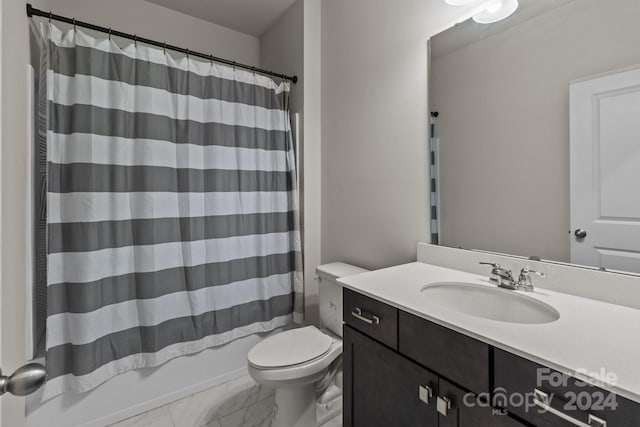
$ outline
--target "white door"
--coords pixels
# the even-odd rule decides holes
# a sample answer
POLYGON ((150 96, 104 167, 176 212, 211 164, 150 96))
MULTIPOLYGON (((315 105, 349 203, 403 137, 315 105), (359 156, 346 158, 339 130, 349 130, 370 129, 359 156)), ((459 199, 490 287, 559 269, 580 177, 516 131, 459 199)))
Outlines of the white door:
POLYGON ((570 90, 570 124, 571 240, 571 261, 578 264, 603 267, 609 270, 619 270, 640 273, 640 68, 625 71, 572 84, 570 90))

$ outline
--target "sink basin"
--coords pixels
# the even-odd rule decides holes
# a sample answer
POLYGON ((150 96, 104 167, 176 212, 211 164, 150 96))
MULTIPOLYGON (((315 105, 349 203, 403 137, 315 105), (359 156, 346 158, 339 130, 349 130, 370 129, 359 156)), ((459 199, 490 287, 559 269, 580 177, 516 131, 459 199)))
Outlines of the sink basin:
POLYGON ((476 317, 497 321, 522 324, 541 324, 554 322, 560 318, 559 312, 552 307, 533 298, 512 291, 475 284, 447 282, 430 284, 422 288, 421 295, 430 303, 464 314, 476 317))

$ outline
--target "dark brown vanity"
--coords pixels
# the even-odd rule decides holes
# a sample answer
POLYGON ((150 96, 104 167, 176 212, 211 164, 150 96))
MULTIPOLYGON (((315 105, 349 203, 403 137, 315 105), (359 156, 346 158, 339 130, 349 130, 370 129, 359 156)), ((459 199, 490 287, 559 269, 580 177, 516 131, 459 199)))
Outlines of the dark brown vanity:
POLYGON ((567 426, 596 427, 640 427, 640 404, 593 386, 482 342, 345 288, 344 295, 344 427, 462 426, 469 427, 567 426))

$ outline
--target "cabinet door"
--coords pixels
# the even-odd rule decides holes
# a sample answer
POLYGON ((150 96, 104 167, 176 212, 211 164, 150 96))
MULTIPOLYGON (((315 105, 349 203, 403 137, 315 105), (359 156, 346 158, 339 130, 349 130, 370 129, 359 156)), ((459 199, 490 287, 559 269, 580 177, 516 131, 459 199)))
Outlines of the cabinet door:
POLYGON ((570 427, 580 423, 587 425, 596 418, 605 422, 611 427, 638 427, 640 423, 640 404, 616 395, 612 392, 586 384, 577 379, 502 350, 494 349, 494 374, 496 390, 501 389, 506 396, 520 396, 524 398, 515 406, 511 397, 505 405, 510 412, 539 427, 570 427), (548 408, 541 406, 542 400, 538 393, 544 393, 548 399, 548 408))
POLYGON ((503 413, 487 406, 478 401, 473 393, 469 393, 440 378, 438 399, 439 427, 524 427, 525 425, 503 413))
POLYGON ((344 409, 343 418, 345 427, 438 427, 438 418, 435 407, 435 400, 437 393, 437 377, 432 373, 408 360, 381 344, 345 325, 344 330, 344 409), (432 390, 432 397, 428 398, 427 386, 432 390))
POLYGON ((489 392, 490 388, 490 348, 488 344, 477 340, 413 315, 400 311, 398 329, 399 352, 442 376, 471 391, 478 393, 489 392))

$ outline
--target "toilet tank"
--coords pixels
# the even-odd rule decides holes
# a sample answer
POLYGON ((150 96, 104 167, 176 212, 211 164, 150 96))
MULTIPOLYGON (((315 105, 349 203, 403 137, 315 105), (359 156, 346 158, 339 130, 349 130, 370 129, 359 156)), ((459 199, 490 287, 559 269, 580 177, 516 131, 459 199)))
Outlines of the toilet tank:
POLYGON ((343 287, 337 281, 338 278, 364 273, 370 271, 365 269, 341 262, 336 262, 317 266, 316 271, 319 283, 319 306, 321 326, 328 329, 342 338, 343 332, 343 287))

